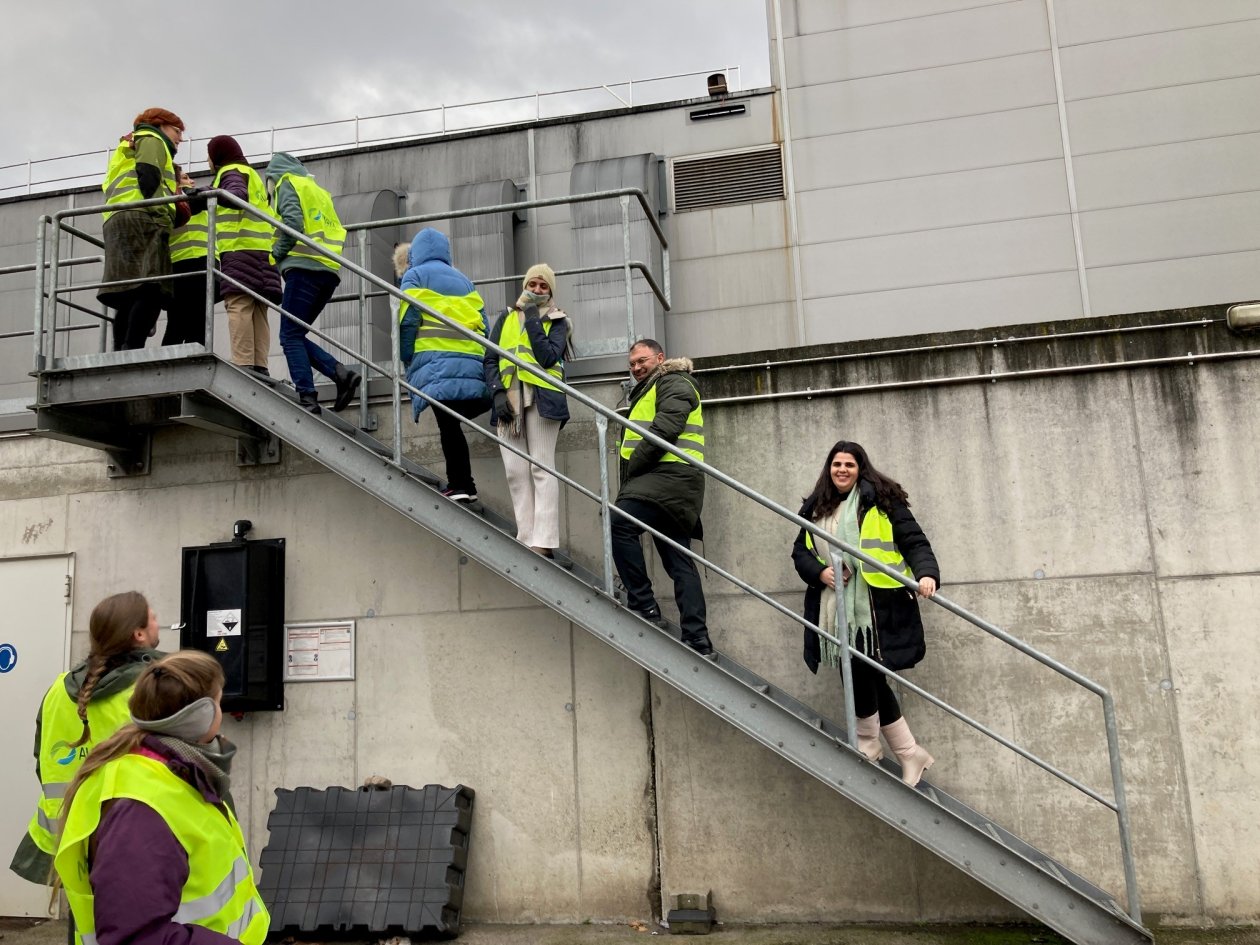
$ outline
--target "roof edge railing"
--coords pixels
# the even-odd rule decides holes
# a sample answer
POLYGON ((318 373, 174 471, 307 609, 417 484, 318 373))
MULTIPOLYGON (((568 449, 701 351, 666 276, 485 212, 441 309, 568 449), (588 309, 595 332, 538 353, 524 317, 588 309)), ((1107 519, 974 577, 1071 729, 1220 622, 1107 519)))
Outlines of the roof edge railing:
MULTIPOLYGON (((223 190, 203 191, 208 198, 209 228, 212 235, 218 201, 259 219, 405 304, 411 305, 466 338, 477 342, 516 366, 555 385, 568 396, 594 412, 599 436, 601 529, 603 534, 605 593, 613 594, 611 563, 611 514, 631 520, 692 558, 712 567, 722 576, 820 635, 890 676, 895 674, 848 646, 848 640, 833 636, 728 572, 616 508, 612 503, 605 437, 610 421, 701 470, 704 474, 796 526, 846 552, 869 568, 891 577, 913 592, 918 583, 897 571, 711 465, 686 455, 681 449, 566 383, 408 295, 348 258, 330 252, 303 234, 223 190)), ((1111 801, 908 681, 898 679, 938 707, 1033 762, 1068 785, 1116 812, 1129 916, 1140 925, 1141 909, 1134 865, 1131 832, 1120 752, 1114 701, 1108 689, 937 593, 927 600, 1003 642, 1101 699, 1112 783, 1111 801)), ((66 209, 38 219, 36 256, 37 280, 35 330, 37 371, 43 369, 45 273, 50 271, 56 296, 56 242, 51 266, 43 265, 48 223, 60 226, 66 217, 171 203, 180 197, 161 197, 128 204, 66 209)), ((391 363, 387 369, 309 325, 310 333, 360 361, 392 382, 393 434, 392 463, 402 467, 401 396, 404 389, 441 409, 441 405, 408 383, 403 375, 399 355, 399 319, 391 319, 391 363)), ((512 450, 592 497, 591 492, 516 449, 512 450)), ((618 195, 625 210, 629 196, 615 191, 575 199, 604 199, 618 195)), ((294 317, 228 277, 236 285, 290 319, 294 317)), ((846 719, 853 718, 852 691, 845 687, 846 719)), ((463 418, 465 423, 502 444, 506 440, 463 418)), ((521 208, 521 203, 483 209, 487 213, 521 208)), ((415 222, 410 217, 376 223, 381 226, 415 222)), ((455 215, 473 215, 473 211, 456 211, 434 217, 443 220, 455 215)), ((856 749, 856 730, 850 723, 847 735, 856 749)), ((576 198, 553 198, 547 203, 562 203, 576 198)), ((207 321, 213 321, 208 292, 207 321)))

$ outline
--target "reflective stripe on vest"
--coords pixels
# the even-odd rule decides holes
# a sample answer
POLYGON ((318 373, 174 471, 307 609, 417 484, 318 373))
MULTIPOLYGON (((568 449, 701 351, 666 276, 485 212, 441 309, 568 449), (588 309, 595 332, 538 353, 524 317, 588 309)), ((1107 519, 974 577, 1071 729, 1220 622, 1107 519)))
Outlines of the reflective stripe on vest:
MULTIPOLYGON (((203 211, 194 215, 183 225, 173 229, 170 240, 171 261, 175 262, 187 259, 207 257, 208 225, 208 211, 203 211)), ((217 226, 221 216, 216 219, 217 226)))
POLYGON ((92 747, 107 738, 129 721, 129 703, 132 687, 88 703, 87 714, 90 727, 89 742, 76 748, 68 747, 82 735, 82 722, 78 716, 77 703, 67 695, 64 683, 67 674, 62 673, 46 693, 41 710, 39 769, 41 784, 41 795, 27 831, 38 848, 50 855, 54 854, 56 825, 61 813, 61 805, 69 783, 92 747))
MULTIPOLYGON (((549 368, 543 369, 535 357, 528 335, 523 326, 520 313, 513 309, 505 315, 499 342, 500 346, 524 362, 537 367, 558 380, 564 380, 563 360, 549 368)), ((510 388, 518 372, 518 366, 504 358, 499 358, 500 379, 504 388, 510 388)), ((520 371, 521 382, 553 390, 560 390, 555 385, 540 377, 527 371, 520 371)), ((549 336, 553 323, 545 318, 542 323, 544 333, 549 336)))
MULTIPOLYGON (((474 291, 462 297, 446 296, 429 289, 414 288, 405 290, 406 295, 475 332, 484 336, 485 325, 482 313, 484 303, 480 295, 474 291)), ((484 345, 467 338, 421 309, 413 355, 426 351, 442 351, 473 355, 477 357, 484 357, 484 345)), ((405 303, 400 306, 400 323, 411 306, 405 303)))
MULTIPOLYGON (((278 204, 279 187, 287 181, 294 189, 302 209, 304 234, 324 249, 336 255, 342 255, 345 241, 346 231, 340 222, 331 195, 310 177, 284 173, 277 182, 272 207, 275 215, 279 217, 278 204)), ((289 256, 298 257, 314 260, 333 271, 340 270, 340 263, 323 256, 304 244, 296 241, 289 251, 289 256)))
MULTIPOLYGON (((274 233, 274 226, 265 219, 259 219, 234 206, 223 203, 219 207, 216 217, 216 255, 231 251, 256 250, 269 253, 274 233)), ((270 212, 265 186, 257 172, 250 165, 234 164, 219 169, 213 183, 213 188, 220 188, 223 175, 229 171, 236 171, 246 176, 248 183, 249 204, 269 218, 270 212)))
MULTIPOLYGON (((697 387, 697 404, 687 417, 685 426, 674 444, 685 456, 704 462, 703 448, 705 444, 702 411, 697 387)), ((656 416, 656 392, 659 379, 652 386, 633 406, 627 419, 644 427, 650 426, 656 416)), ((637 433, 624 427, 619 456, 627 461, 643 438, 637 433)), ((666 452, 660 456, 660 462, 687 462, 682 457, 666 452)), ((695 388, 695 384, 688 378, 688 382, 695 388)))
POLYGON ((70 903, 81 942, 90 945, 95 941, 94 895, 90 883, 87 855, 89 843, 99 825, 102 803, 121 797, 140 801, 158 813, 188 854, 188 874, 173 921, 193 924, 222 933, 246 945, 262 945, 271 921, 255 885, 240 827, 228 809, 210 806, 198 791, 169 770, 163 762, 135 753, 111 760, 81 782, 66 821, 65 829, 54 862, 70 903))
MULTIPOLYGON (((127 203, 146 199, 139 188, 134 141, 142 137, 155 137, 162 145, 164 164, 160 169, 162 174, 161 184, 152 197, 172 196, 176 191, 176 180, 172 155, 161 136, 155 132, 147 130, 135 130, 132 135, 132 140, 121 140, 111 156, 102 188, 106 205, 127 203)), ((152 209, 161 212, 173 213, 173 208, 160 206, 152 209)), ((102 217, 107 221, 114 211, 105 211, 102 217)))
MULTIPOLYGON (((860 533, 859 544, 860 551, 913 579, 913 574, 893 540, 891 521, 885 513, 877 508, 871 508, 864 516, 860 533)), ((902 583, 882 572, 872 569, 863 562, 859 562, 861 575, 868 585, 884 588, 905 587, 902 583)), ((825 566, 832 566, 817 551, 812 533, 806 532, 805 544, 807 549, 814 555, 817 561, 825 566)))

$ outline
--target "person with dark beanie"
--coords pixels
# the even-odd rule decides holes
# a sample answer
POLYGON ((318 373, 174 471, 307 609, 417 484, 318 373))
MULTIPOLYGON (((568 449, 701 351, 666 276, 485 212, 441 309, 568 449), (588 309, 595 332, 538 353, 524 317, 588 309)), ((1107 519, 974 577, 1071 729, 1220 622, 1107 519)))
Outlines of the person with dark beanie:
POLYGON ((220 203, 216 216, 216 250, 222 275, 219 289, 227 311, 232 362, 268 377, 267 360, 270 348, 270 330, 267 305, 255 295, 277 305, 282 300, 281 278, 270 258, 274 229, 265 186, 259 174, 247 163, 239 143, 228 134, 210 138, 207 147, 210 166, 215 173, 213 187, 226 191, 266 215, 261 219, 224 202, 220 203))
MULTIPOLYGON (((104 211, 104 263, 102 282, 107 284, 98 291, 97 300, 115 311, 113 326, 114 350, 141 349, 154 329, 164 303, 172 291, 171 281, 150 281, 171 274, 169 239, 176 212, 175 203, 141 208, 104 211)), ((168 109, 154 107, 144 110, 134 118, 132 131, 121 138, 110 160, 102 186, 106 206, 122 205, 154 197, 173 196, 177 192, 173 158, 183 137, 184 122, 168 109)))

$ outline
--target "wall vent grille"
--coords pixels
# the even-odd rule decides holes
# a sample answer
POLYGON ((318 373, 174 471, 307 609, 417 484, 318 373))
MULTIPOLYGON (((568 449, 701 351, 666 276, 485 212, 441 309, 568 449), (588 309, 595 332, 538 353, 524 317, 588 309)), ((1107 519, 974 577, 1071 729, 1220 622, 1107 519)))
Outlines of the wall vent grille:
POLYGON ((746 151, 673 161, 674 209, 678 212, 728 205, 784 198, 782 155, 779 147, 746 151))

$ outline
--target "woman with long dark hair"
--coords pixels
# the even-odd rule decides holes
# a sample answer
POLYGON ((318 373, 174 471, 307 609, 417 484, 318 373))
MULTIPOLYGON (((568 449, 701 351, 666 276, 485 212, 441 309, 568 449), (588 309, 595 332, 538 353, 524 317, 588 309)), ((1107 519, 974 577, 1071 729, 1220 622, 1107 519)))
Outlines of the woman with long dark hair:
POLYGON ((256 887, 243 836, 228 802, 230 760, 236 748, 219 734, 224 673, 216 660, 201 651, 181 651, 149 665, 138 678, 130 702, 130 722, 92 751, 70 784, 64 801, 55 868, 74 915, 78 945, 222 945, 224 937, 249 945, 263 945, 270 919, 256 887))
POLYGON ((95 606, 89 619, 90 651, 88 657, 68 672, 61 674, 46 693, 36 717, 35 742, 36 773, 42 789, 38 806, 11 862, 11 870, 29 881, 44 884, 50 876, 55 845, 54 826, 59 817, 65 788, 94 744, 109 737, 129 720, 128 704, 135 681, 146 666, 163 655, 156 650, 159 634, 156 616, 142 593, 130 591, 109 596, 95 606))
MULTIPOLYGON (((905 585, 801 528, 791 553, 796 570, 806 585, 804 617, 834 636, 844 626, 850 645, 893 671, 915 666, 925 654, 923 629, 915 596, 905 585)), ((927 537, 909 510, 909 498, 900 484, 875 469, 860 444, 841 440, 830 449, 818 480, 798 513, 832 536, 916 580, 918 596, 933 597, 940 583, 939 567, 927 537)), ((853 695, 859 747, 871 762, 883 757, 880 732, 902 765, 902 780, 913 787, 935 759, 913 737, 885 675, 858 658, 852 660, 853 695)), ((805 628, 804 660, 815 674, 819 665, 840 666, 840 647, 805 628)))

